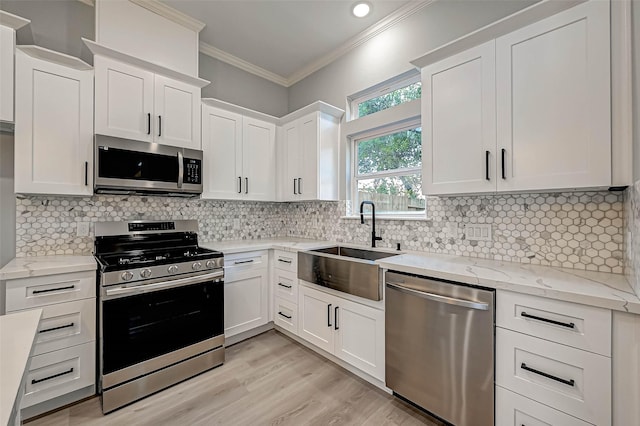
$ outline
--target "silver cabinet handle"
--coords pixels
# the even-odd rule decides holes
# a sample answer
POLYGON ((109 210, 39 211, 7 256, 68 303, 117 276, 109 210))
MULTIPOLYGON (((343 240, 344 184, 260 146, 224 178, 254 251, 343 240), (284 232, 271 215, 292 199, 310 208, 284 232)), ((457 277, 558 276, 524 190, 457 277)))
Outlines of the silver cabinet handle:
POLYGON ((480 310, 488 310, 489 306, 487 303, 477 302, 468 300, 453 298, 432 293, 425 292, 408 288, 400 284, 387 281, 385 286, 399 291, 419 297, 437 302, 460 306, 480 310))

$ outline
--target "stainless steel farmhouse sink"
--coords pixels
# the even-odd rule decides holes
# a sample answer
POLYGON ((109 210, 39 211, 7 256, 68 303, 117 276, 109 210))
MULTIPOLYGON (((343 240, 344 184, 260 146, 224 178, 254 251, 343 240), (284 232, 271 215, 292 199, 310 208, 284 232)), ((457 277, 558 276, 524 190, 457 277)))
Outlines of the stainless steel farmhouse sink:
POLYGON ((382 299, 382 273, 378 265, 373 261, 401 254, 397 252, 389 252, 337 246, 327 248, 298 252, 298 278, 305 281, 354 295, 377 301, 382 299))

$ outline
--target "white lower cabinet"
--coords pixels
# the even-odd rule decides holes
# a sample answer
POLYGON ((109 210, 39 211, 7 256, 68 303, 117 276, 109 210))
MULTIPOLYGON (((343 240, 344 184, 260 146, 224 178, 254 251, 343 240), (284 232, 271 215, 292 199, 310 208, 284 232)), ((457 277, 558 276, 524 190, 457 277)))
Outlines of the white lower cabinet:
POLYGON ((275 299, 274 320, 274 324, 296 335, 298 334, 298 311, 297 304, 293 303, 293 302, 276 297, 275 299))
POLYGON ((28 407, 94 384, 95 376, 95 341, 32 357, 27 375, 25 393, 22 403, 22 408, 28 407))
POLYGON ((250 252, 237 255, 232 255, 225 258, 224 308, 225 334, 227 338, 268 323, 268 294, 269 276, 266 252, 250 252))
POLYGON ((384 311, 367 306, 311 288, 305 285, 300 285, 298 290, 299 300, 298 306, 299 310, 298 329, 299 336, 325 351, 354 366, 379 380, 384 380, 384 311))
POLYGON ((498 386, 496 389, 496 419, 495 426, 549 426, 553 425, 564 426, 589 426, 590 424, 547 406, 498 386))

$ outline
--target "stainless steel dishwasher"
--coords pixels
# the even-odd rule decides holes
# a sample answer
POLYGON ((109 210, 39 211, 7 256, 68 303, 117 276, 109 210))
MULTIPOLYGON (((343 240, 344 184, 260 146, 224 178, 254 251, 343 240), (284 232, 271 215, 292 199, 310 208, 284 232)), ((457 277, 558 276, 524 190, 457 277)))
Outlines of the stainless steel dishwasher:
POLYGON ((396 395, 408 400, 448 422, 458 426, 488 426, 494 424, 494 308, 495 292, 434 279, 387 271, 385 280, 386 286, 385 304, 386 338, 386 386, 393 390, 396 395))

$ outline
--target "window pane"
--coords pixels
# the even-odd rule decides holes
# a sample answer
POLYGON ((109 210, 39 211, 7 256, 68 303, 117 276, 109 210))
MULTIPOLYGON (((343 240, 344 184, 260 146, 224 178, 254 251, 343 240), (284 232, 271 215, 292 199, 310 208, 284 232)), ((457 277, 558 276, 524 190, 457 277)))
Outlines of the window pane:
POLYGON ((425 198, 421 190, 421 174, 412 174, 410 175, 358 180, 358 207, 360 202, 367 200, 375 203, 377 212, 417 212, 425 210, 425 198))
POLYGON ((357 175, 391 170, 395 169, 412 168, 421 166, 422 147, 421 140, 421 128, 415 128, 371 139, 357 142, 357 175))
POLYGON ((362 102, 358 104, 358 117, 361 117, 381 111, 389 108, 421 97, 421 82, 417 82, 410 85, 362 102))

